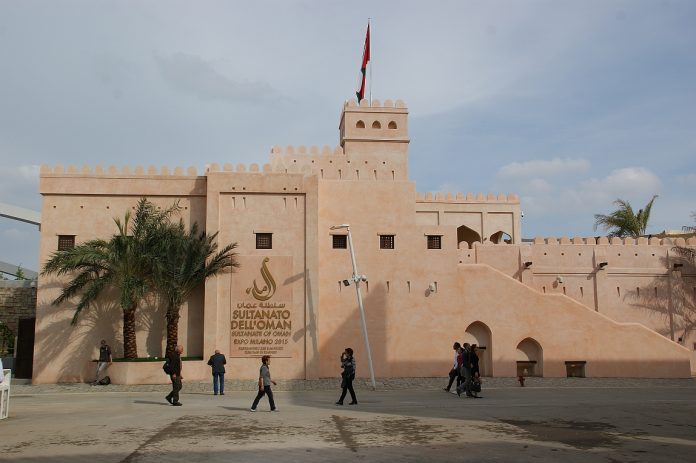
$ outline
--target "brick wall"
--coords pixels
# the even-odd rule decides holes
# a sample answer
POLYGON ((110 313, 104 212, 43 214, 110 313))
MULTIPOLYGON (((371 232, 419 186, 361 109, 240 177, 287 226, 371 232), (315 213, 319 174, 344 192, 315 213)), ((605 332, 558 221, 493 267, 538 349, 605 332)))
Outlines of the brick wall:
MULTIPOLYGON (((26 318, 34 318, 36 314, 37 291, 35 286, 30 285, 35 282, 10 281, 0 282, 0 322, 8 327, 16 337, 18 325, 18 320, 26 318)), ((7 346, 2 346, 0 341, 0 356, 6 355, 7 346)))

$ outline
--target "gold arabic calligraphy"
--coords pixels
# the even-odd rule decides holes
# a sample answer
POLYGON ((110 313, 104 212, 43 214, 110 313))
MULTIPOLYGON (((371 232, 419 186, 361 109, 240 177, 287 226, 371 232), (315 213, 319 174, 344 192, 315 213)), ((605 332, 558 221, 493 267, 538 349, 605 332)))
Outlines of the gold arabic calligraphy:
POLYGON ((246 293, 252 295, 256 300, 265 301, 271 298, 274 294, 276 290, 276 284, 266 264, 270 259, 267 257, 262 261, 261 274, 265 284, 262 289, 259 289, 255 279, 253 282, 253 287, 246 288, 246 293))

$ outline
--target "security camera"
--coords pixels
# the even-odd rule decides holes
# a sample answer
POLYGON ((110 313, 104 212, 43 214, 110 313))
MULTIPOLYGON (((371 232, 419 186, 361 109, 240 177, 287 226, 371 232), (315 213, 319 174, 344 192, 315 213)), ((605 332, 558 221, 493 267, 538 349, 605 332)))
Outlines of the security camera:
POLYGON ((348 286, 351 284, 351 281, 347 279, 343 279, 345 280, 342 280, 343 285, 347 287, 348 286))
POLYGON ((428 286, 429 291, 431 292, 435 292, 436 290, 436 284, 434 283, 430 283, 428 286))
POLYGON ((557 276, 556 280, 559 284, 563 284, 564 282, 564 280, 562 276, 557 276))
POLYGON ((360 278, 361 281, 366 282, 368 281, 368 279, 366 275, 361 275, 360 278))
POLYGON ((520 211, 520 217, 523 218, 524 218, 524 212, 522 211, 520 211))

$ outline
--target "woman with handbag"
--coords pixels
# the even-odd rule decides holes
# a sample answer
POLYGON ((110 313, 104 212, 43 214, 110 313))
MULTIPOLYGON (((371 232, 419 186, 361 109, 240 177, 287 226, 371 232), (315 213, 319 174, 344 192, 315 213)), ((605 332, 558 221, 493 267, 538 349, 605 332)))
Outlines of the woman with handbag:
POLYGON ((273 395, 271 388, 271 384, 276 385, 276 382, 271 379, 269 367, 270 363, 270 356, 265 354, 262 358, 262 364, 260 368, 259 385, 259 391, 250 409, 251 412, 255 412, 258 404, 260 400, 264 395, 268 396, 270 407, 272 412, 278 411, 275 405, 273 395))
POLYGON ((339 400, 336 403, 336 405, 342 405, 347 392, 350 392, 352 401, 348 404, 353 405, 358 404, 352 383, 355 378, 356 364, 353 356, 353 352, 352 348, 346 348, 344 352, 341 355, 342 381, 341 385, 342 389, 342 393, 339 400))

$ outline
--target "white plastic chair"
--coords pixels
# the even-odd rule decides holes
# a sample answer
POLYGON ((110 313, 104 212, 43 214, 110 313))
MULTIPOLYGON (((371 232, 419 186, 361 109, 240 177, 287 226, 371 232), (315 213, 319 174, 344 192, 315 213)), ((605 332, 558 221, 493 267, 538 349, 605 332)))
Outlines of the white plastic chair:
POLYGON ((9 413, 10 392, 11 376, 12 371, 8 369, 3 369, 4 377, 3 382, 0 382, 0 419, 4 419, 8 417, 9 413))

